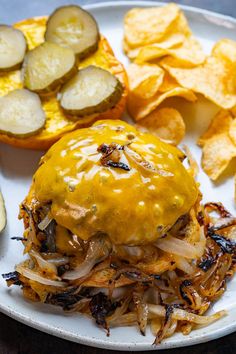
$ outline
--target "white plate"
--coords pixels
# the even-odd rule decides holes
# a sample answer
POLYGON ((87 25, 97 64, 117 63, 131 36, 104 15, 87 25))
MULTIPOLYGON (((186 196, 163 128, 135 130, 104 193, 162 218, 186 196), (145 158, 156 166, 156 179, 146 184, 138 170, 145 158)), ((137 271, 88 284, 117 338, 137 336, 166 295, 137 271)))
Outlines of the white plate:
MULTIPOLYGON (((176 334, 157 347, 151 346, 154 339, 149 330, 145 337, 141 336, 136 328, 120 328, 112 329, 110 337, 107 337, 104 331, 96 327, 92 321, 77 314, 65 314, 61 310, 49 305, 35 304, 23 299, 20 290, 15 287, 8 289, 4 281, 0 278, 0 308, 2 312, 30 326, 59 337, 91 346, 120 350, 149 350, 185 346, 208 341, 230 333, 236 330, 236 278, 231 281, 225 294, 214 306, 213 311, 227 308, 229 315, 208 327, 196 330, 187 336, 176 334)), ((0 184, 5 198, 8 217, 8 226, 0 238, 0 265, 1 273, 5 273, 14 269, 14 265, 22 260, 22 245, 9 239, 13 236, 21 236, 23 228, 21 222, 17 221, 18 205, 27 193, 33 173, 42 154, 40 152, 21 150, 0 144, 0 184)), ((123 29, 122 23, 124 14, 132 7, 158 5, 158 2, 117 1, 110 3, 102 3, 87 6, 98 22, 102 33, 107 37, 117 56, 123 63, 127 64, 127 59, 122 53, 121 44, 123 29)), ((236 34, 236 20, 214 13, 187 7, 183 7, 192 29, 203 45, 205 50, 209 52, 214 42, 223 37, 234 39, 236 34)), ((188 104, 183 111, 180 98, 176 103, 184 115, 187 126, 187 135, 185 141, 192 149, 195 157, 200 161, 200 149, 195 145, 196 138, 207 126, 213 114, 217 111, 217 107, 201 98, 197 104, 188 104)), ((232 174, 228 171, 226 180, 214 186, 205 174, 201 173, 199 179, 204 197, 204 201, 220 201, 233 212, 235 212, 233 204, 233 181, 232 174)), ((29 13, 24 13, 24 17, 28 17, 29 13)), ((170 100, 169 104, 177 100, 170 100)))

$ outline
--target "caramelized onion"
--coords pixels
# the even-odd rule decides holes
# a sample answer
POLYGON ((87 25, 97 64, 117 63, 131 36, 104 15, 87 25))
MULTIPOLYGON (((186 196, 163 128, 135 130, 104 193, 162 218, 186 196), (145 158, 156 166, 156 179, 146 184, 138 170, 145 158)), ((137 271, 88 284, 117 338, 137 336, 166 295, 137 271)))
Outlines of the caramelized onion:
POLYGON ((167 237, 159 239, 155 242, 155 245, 163 251, 172 254, 183 257, 189 259, 195 259, 200 257, 203 255, 205 247, 204 248, 205 242, 205 238, 202 231, 201 233, 199 242, 195 243, 195 245, 193 245, 188 242, 184 240, 179 239, 169 235, 167 237))
POLYGON ((26 268, 20 265, 19 264, 16 268, 16 271, 28 279, 29 279, 44 285, 56 287, 66 287, 67 285, 67 283, 65 282, 53 280, 51 280, 40 275, 36 272, 28 268, 26 268))
POLYGON ((44 272, 48 273, 52 276, 56 276, 57 274, 57 270, 56 266, 52 263, 49 262, 42 257, 39 253, 32 249, 29 253, 29 255, 35 259, 40 269, 44 272))
POLYGON ((94 236, 89 243, 89 245, 87 253, 83 262, 77 266, 74 270, 66 272, 62 277, 64 279, 70 280, 74 280, 82 278, 89 274, 89 273, 95 265, 103 260, 108 257, 108 256, 111 251, 111 244, 109 240, 106 235, 102 234, 97 234, 99 235, 94 236))
MULTIPOLYGON (((181 309, 175 308, 173 310, 172 317, 173 319, 178 320, 191 322, 200 325, 209 325, 209 324, 214 322, 227 314, 227 312, 223 310, 216 313, 212 315, 206 316, 200 316, 181 309)), ((159 305, 148 304, 148 308, 150 312, 151 313, 161 317, 165 317, 166 315, 166 310, 163 306, 159 305)))
POLYGON ((176 263, 176 267, 184 272, 184 273, 189 274, 193 274, 195 272, 195 268, 186 260, 186 258, 178 256, 175 256, 174 258, 176 263))
POLYGON ((38 224, 38 228, 42 231, 44 231, 51 222, 53 220, 49 213, 48 213, 42 221, 38 224))

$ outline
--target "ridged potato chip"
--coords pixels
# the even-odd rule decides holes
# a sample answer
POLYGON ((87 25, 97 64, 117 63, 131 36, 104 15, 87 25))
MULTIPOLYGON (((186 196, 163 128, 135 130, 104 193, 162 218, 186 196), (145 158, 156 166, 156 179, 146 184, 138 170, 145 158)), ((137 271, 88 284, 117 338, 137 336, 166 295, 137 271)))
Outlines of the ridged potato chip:
POLYGON ((124 52, 127 54, 130 59, 134 59, 138 56, 139 52, 143 48, 147 47, 151 44, 157 44, 159 48, 166 49, 173 48, 181 44, 192 34, 184 14, 176 4, 169 4, 160 8, 138 9, 133 9, 126 14, 125 21, 125 29, 123 45, 124 52), (160 22, 170 23, 167 27, 163 26, 157 27, 160 22), (130 39, 134 31, 136 35, 136 41, 130 39), (147 32, 140 31, 140 22, 147 32), (161 15, 164 16, 162 20, 158 17, 161 15), (148 17, 148 21, 144 20, 148 17), (139 27, 137 31, 135 27, 139 27))
POLYGON ((147 62, 158 59, 164 56, 169 55, 177 58, 179 62, 192 66, 198 65, 204 62, 205 58, 205 55, 199 42, 193 37, 187 21, 183 12, 179 9, 175 19, 171 23, 170 18, 174 18, 173 14, 177 5, 170 4, 160 8, 138 9, 134 9, 128 12, 125 18, 124 51, 130 59, 134 60, 139 63, 147 62), (158 18, 158 14, 165 16, 162 21, 158 18), (140 31, 139 25, 144 27, 145 31, 140 31), (168 17, 171 25, 167 26, 167 19, 168 17), (169 11, 170 6, 173 11, 169 11), (159 21, 163 24, 159 26, 159 21), (135 40, 133 39, 135 32, 135 40))
POLYGON ((217 57, 229 63, 236 63, 236 42, 232 40, 228 39, 222 39, 215 44, 212 50, 212 55, 215 57, 217 57))
POLYGON ((154 43, 161 40, 171 29, 171 27, 180 14, 180 8, 175 4, 172 3, 162 7, 144 8, 133 8, 126 14, 124 19, 125 39, 128 45, 132 48, 136 48, 146 44, 154 43))
POLYGON ((218 134, 227 134, 229 133, 230 127, 233 122, 233 118, 229 111, 224 110, 220 110, 213 119, 210 124, 206 132, 200 137, 198 141, 198 145, 202 146, 211 138, 217 135, 218 134))
POLYGON ((180 86, 191 90, 197 93, 200 93, 220 107, 226 109, 232 109, 236 104, 235 75, 231 66, 227 62, 223 61, 218 57, 212 56, 208 56, 204 63, 196 67, 191 68, 181 67, 176 59, 169 57, 162 59, 161 66, 165 68, 169 73, 172 76, 176 79, 180 86))
POLYGON ((164 92, 159 91, 152 97, 148 99, 143 99, 136 95, 131 91, 128 97, 127 108, 128 106, 128 111, 132 118, 137 121, 145 117, 153 111, 166 99, 170 97, 177 96, 182 97, 189 101, 193 102, 197 100, 197 98, 194 93, 190 90, 179 86, 176 86, 169 90, 164 92))
POLYGON ((171 76, 167 73, 169 72, 165 72, 164 78, 162 83, 160 87, 159 86, 159 91, 162 92, 166 92, 170 90, 174 89, 179 86, 178 82, 171 76))
POLYGON ((236 157, 236 146, 227 134, 217 134, 206 141, 203 148, 202 161, 202 167, 205 172, 213 181, 217 179, 224 171, 226 169, 233 158, 236 157))
POLYGON ((175 58, 178 62, 180 64, 188 65, 193 66, 198 65, 203 63, 205 59, 205 55, 199 42, 193 37, 187 37, 181 45, 173 48, 161 48, 159 44, 155 43, 140 49, 137 56, 136 61, 140 63, 151 61, 168 55, 175 58))
POLYGON ((134 63, 129 65, 127 69, 130 90, 137 96, 147 99, 153 97, 157 92, 163 81, 164 77, 164 70, 158 66, 153 64, 147 64, 139 65, 134 63))
MULTIPOLYGON (((168 49, 170 49, 182 44, 185 39, 185 35, 184 35, 180 33, 175 33, 171 34, 166 37, 164 37, 162 41, 157 44, 159 48, 168 49)), ((128 44, 124 38, 123 43, 123 47, 124 51, 130 59, 135 59, 139 54, 142 49, 149 48, 149 46, 156 45, 154 42, 154 44, 150 44, 144 45, 140 47, 134 48, 130 48, 128 44)))
POLYGON ((163 108, 159 110, 155 110, 145 117, 144 119, 140 120, 136 127, 141 130, 147 131, 165 141, 169 143, 174 145, 178 145, 184 137, 185 133, 185 124, 183 119, 180 113, 176 109, 170 108, 163 108))
POLYGON ((202 162, 202 166, 204 170, 212 180, 216 180, 224 171, 226 169, 233 158, 236 157, 236 144, 230 133, 232 126, 235 126, 235 121, 236 121, 233 117, 232 113, 226 110, 220 110, 213 119, 209 126, 207 130, 198 140, 198 144, 203 147, 202 162))
POLYGON ((234 143, 235 145, 236 143, 236 118, 234 118, 234 119, 231 123, 229 129, 229 135, 232 140, 234 143))
POLYGON ((234 198, 236 204, 236 176, 235 174, 234 181, 235 189, 234 194, 234 198))

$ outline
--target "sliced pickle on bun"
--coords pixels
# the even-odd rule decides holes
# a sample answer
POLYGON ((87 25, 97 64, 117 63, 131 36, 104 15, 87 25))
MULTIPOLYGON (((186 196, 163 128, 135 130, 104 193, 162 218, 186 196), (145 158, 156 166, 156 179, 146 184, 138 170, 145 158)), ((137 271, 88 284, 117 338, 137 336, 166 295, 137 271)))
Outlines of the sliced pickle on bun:
POLYGON ((2 133, 19 138, 23 138, 37 134, 40 130, 44 127, 46 118, 44 112, 42 108, 40 99, 38 95, 25 89, 18 89, 11 92, 4 96, 0 97, 0 133, 2 133))
POLYGON ((63 86, 59 95, 59 98, 61 106, 65 111, 73 115, 84 116, 103 112, 115 106, 119 101, 122 95, 123 87, 119 80, 112 74, 108 71, 98 67, 91 65, 79 71, 76 76, 63 86))
POLYGON ((71 49, 62 47, 57 44, 48 42, 44 42, 44 43, 32 50, 28 52, 25 58, 23 65, 23 74, 24 86, 28 89, 35 92, 44 94, 49 93, 57 88, 58 86, 66 81, 77 72, 77 68, 75 55, 71 49))
POLYGON ((18 69, 21 65, 24 59, 25 54, 27 49, 27 45, 26 40, 23 34, 20 30, 14 29, 13 27, 5 25, 0 25, 0 71, 8 71, 18 69))
POLYGON ((75 5, 70 6, 66 6, 60 7, 54 11, 47 21, 47 25, 46 29, 45 38, 48 41, 56 43, 62 46, 71 48, 74 52, 80 59, 85 57, 91 54, 96 51, 98 47, 99 37, 99 31, 98 26, 93 16, 89 13, 80 7, 75 5))

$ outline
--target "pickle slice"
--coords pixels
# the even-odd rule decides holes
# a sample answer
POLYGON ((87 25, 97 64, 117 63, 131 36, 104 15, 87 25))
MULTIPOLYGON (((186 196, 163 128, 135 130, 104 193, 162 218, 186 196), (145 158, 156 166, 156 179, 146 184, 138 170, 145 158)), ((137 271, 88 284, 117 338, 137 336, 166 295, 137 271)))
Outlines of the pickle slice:
MULTIPOLYGON (((109 72, 95 66, 88 66, 78 72, 76 76, 63 86, 59 96, 61 106, 64 110, 73 115, 82 116, 103 112, 115 106, 120 99, 123 91, 123 86, 117 78, 109 72)), ((71 119, 76 119, 75 117, 71 117, 71 119)))
POLYGON ((0 25, 0 71, 7 71, 17 69, 20 67, 24 59, 25 53, 27 49, 27 44, 24 36, 22 32, 9 26, 5 25, 0 25))
POLYGON ((0 234, 3 231, 6 225, 6 213, 3 197, 1 193, 1 190, 0 192, 0 234))
POLYGON ((12 91, 8 94, 6 96, 0 97, 0 133, 2 133, 20 138, 23 138, 29 136, 34 135, 40 131, 44 126, 46 118, 43 110, 41 104, 41 102, 37 94, 31 92, 25 89, 20 89, 12 91))
POLYGON ((92 15, 78 6, 74 5, 70 6, 65 6, 57 8, 53 14, 48 18, 45 36, 45 40, 56 43, 64 47, 68 47, 72 49, 77 56, 81 59, 89 55, 97 50, 99 39, 99 33, 98 26, 95 20, 92 15))
POLYGON ((24 86, 30 90, 39 93, 48 93, 56 88, 67 80, 77 72, 76 58, 72 50, 68 48, 64 48, 54 43, 44 42, 44 43, 32 50, 28 52, 25 58, 23 65, 23 70, 24 86))

